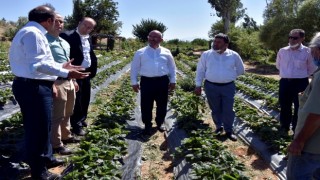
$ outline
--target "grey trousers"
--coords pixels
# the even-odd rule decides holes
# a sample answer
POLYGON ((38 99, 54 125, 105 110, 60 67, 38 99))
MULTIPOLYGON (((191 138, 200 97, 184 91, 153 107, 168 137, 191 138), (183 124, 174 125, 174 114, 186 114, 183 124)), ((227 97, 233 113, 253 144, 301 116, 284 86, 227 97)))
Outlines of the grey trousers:
POLYGON ((219 85, 211 83, 207 81, 205 81, 204 85, 204 89, 207 96, 208 101, 211 111, 212 118, 216 126, 216 128, 219 128, 224 127, 226 133, 232 133, 233 129, 233 124, 235 116, 233 109, 235 90, 235 86, 234 82, 224 85, 219 85))

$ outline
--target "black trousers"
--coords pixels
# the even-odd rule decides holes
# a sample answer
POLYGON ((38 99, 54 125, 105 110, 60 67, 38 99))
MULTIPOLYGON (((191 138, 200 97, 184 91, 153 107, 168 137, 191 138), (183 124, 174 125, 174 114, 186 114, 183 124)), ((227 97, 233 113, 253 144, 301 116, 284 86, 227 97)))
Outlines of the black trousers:
POLYGON ((292 124, 292 130, 294 131, 296 127, 298 116, 299 102, 298 95, 301 91, 302 93, 308 85, 309 84, 308 79, 309 78, 298 78, 294 79, 282 78, 280 79, 279 90, 279 101, 281 110, 280 111, 280 119, 281 129, 289 130, 291 122, 292 124), (292 102, 294 105, 294 109, 292 114, 292 112, 292 102))
POLYGON ((25 134, 25 141, 27 161, 31 169, 31 173, 32 177, 39 177, 43 173, 47 171, 45 164, 55 159, 52 154, 52 148, 50 140, 51 134, 51 117, 53 100, 52 97, 52 89, 53 81, 38 80, 16 77, 13 82, 12 89, 14 95, 20 107, 22 115, 25 134))
POLYGON ((141 79, 140 83, 141 99, 141 110, 142 120, 146 127, 147 128, 151 128, 152 126, 152 113, 154 101, 156 102, 156 116, 155 120, 158 127, 159 127, 163 124, 167 112, 168 92, 169 79, 168 76, 154 77, 146 77, 142 76, 141 79))
POLYGON ((73 114, 70 118, 70 120, 71 126, 74 132, 78 131, 79 130, 83 127, 83 124, 82 123, 86 120, 90 101, 91 88, 90 77, 89 77, 82 79, 78 79, 76 80, 79 86, 79 89, 77 93, 76 91, 76 97, 74 109, 73 114))

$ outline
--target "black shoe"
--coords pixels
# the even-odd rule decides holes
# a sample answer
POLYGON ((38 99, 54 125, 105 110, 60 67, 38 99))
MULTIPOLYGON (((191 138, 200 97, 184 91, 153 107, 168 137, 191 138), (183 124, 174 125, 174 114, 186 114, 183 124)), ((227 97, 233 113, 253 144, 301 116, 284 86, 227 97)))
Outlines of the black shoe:
POLYGON ((223 132, 223 127, 219 127, 221 128, 217 128, 214 132, 215 135, 218 136, 222 134, 223 132))
POLYGON ((46 164, 46 167, 50 169, 51 168, 63 165, 65 162, 64 160, 56 159, 55 159, 51 161, 46 164))
POLYGON ((87 127, 89 125, 84 121, 83 120, 82 125, 83 127, 87 127))
POLYGON ((65 144, 74 143, 78 143, 82 140, 79 138, 74 136, 65 140, 63 140, 61 141, 65 144))
POLYGON ((73 153, 73 151, 67 148, 62 146, 63 147, 53 148, 53 153, 57 153, 61 155, 69 155, 73 153))
POLYGON ((73 132, 75 134, 78 136, 85 136, 86 132, 85 134, 85 131, 81 128, 77 129, 74 129, 73 132))
POLYGON ((152 128, 146 128, 143 130, 143 134, 146 135, 151 136, 152 134, 152 128))
POLYGON ((43 173, 39 176, 34 177, 33 175, 32 179, 37 180, 57 180, 61 179, 61 176, 57 174, 54 174, 48 171, 47 171, 43 173))
POLYGON ((232 133, 226 133, 226 135, 229 139, 233 141, 237 141, 237 137, 232 133))
POLYGON ((158 126, 157 129, 159 132, 164 132, 166 130, 165 127, 161 126, 158 126))

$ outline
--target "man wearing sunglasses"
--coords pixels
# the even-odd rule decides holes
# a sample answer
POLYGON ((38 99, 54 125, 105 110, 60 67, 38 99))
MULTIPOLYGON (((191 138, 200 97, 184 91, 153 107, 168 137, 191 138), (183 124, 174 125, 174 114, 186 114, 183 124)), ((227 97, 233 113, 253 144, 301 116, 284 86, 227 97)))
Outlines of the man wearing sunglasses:
POLYGON ((313 62, 312 55, 311 57, 310 49, 302 44, 304 40, 305 35, 305 31, 301 29, 294 29, 290 31, 288 39, 289 41, 289 45, 280 49, 277 55, 276 64, 277 69, 279 70, 279 74, 281 78, 279 84, 279 91, 280 115, 280 132, 287 134, 290 128, 290 124, 292 124, 292 130, 295 131, 297 121, 299 105, 298 96, 299 93, 304 91, 309 84, 308 77, 313 74, 316 68, 313 62), (294 110, 292 114, 292 102, 294 105, 294 110))

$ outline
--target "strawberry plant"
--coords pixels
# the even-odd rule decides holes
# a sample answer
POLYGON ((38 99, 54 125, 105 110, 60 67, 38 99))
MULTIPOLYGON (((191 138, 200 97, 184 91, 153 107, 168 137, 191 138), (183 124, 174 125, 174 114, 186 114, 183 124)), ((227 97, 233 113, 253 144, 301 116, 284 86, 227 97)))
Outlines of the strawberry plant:
POLYGON ((271 117, 260 112, 256 109, 252 107, 244 101, 239 98, 235 98, 234 111, 235 109, 236 115, 236 116, 240 118, 245 121, 258 136, 265 142, 270 145, 270 150, 277 152, 281 152, 282 154, 286 154, 286 149, 288 145, 291 141, 291 137, 289 135, 285 134, 279 133, 278 128, 279 130, 280 125, 279 121, 278 121, 272 117, 271 117))
MULTIPOLYGON (((119 88, 115 90, 113 95, 103 101, 99 101, 98 108, 99 114, 95 119, 93 123, 90 127, 89 131, 85 138, 80 144, 80 149, 72 159, 72 163, 74 164, 74 171, 69 174, 64 178, 69 179, 121 179, 121 170, 122 165, 118 160, 127 153, 127 145, 124 139, 128 132, 125 129, 126 120, 130 119, 130 111, 135 107, 134 98, 135 93, 131 89, 129 77, 127 75, 119 88)), ((111 90, 108 88, 101 93, 103 93, 111 90)))

